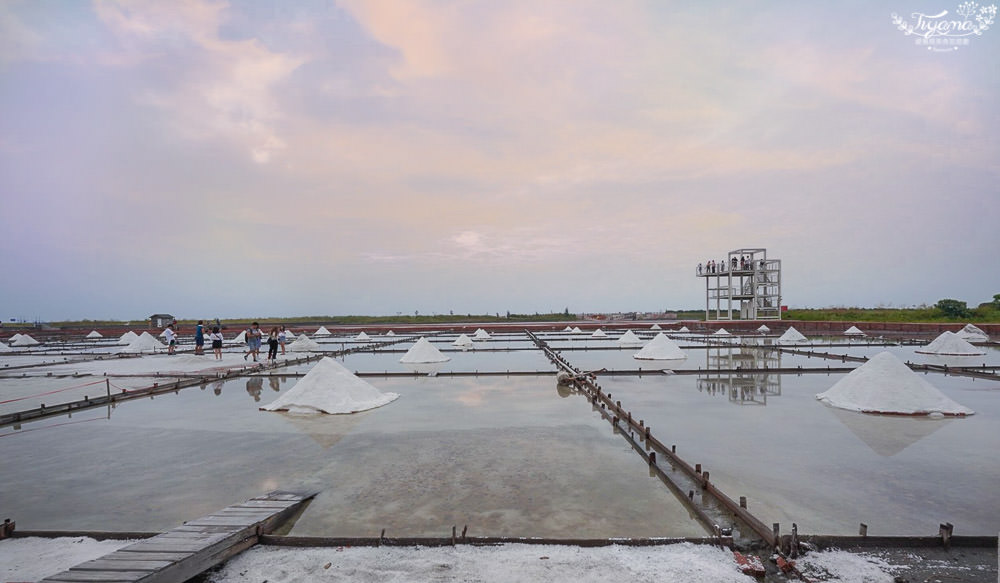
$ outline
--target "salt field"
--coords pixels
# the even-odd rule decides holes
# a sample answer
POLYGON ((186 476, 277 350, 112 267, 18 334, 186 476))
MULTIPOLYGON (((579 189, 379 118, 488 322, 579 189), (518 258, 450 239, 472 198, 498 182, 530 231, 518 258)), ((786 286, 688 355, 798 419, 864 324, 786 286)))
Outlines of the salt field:
MULTIPOLYGON (((336 360, 380 391, 400 398, 375 409, 349 415, 296 415, 258 410, 288 392, 318 361, 281 366, 285 360, 304 356, 290 353, 266 371, 245 360, 238 346, 227 348, 221 361, 209 356, 150 354, 119 359, 109 341, 97 340, 87 347, 45 346, 0 354, 0 414, 115 392, 196 379, 193 387, 1 428, 2 459, 20 470, 7 476, 0 504, 26 530, 160 531, 243 498, 276 489, 312 489, 320 492, 290 530, 291 535, 371 537, 384 530, 399 537, 444 536, 456 524, 475 535, 556 538, 698 537, 710 535, 585 397, 556 382, 556 369, 526 333, 495 334, 465 350, 452 345, 459 333, 429 332, 427 339, 448 361, 424 364, 399 362, 420 336, 376 337, 366 344, 336 333, 316 339, 326 354, 354 347, 336 360)), ((672 335, 687 358, 663 360, 634 359, 642 346, 622 348, 616 340, 625 330, 609 330, 607 339, 557 331, 537 335, 580 370, 595 370, 601 386, 688 462, 704 465, 716 486, 733 498, 746 496, 750 512, 766 523, 797 524, 801 533, 851 535, 865 522, 873 535, 930 535, 945 520, 954 524, 956 534, 994 535, 1000 520, 999 468, 994 457, 1000 445, 1000 408, 997 381, 929 372, 921 375, 949 398, 975 411, 970 417, 942 419, 872 415, 832 408, 814 398, 842 378, 859 363, 790 352, 801 349, 868 359, 886 350, 902 361, 935 364, 940 357, 915 353, 916 346, 880 345, 873 340, 810 338, 807 344, 780 347, 769 342, 779 335, 734 337, 722 343, 706 335, 672 335)), ((985 345, 975 364, 1000 365, 1000 349, 985 345)), ((656 332, 637 330, 645 344, 656 332)))

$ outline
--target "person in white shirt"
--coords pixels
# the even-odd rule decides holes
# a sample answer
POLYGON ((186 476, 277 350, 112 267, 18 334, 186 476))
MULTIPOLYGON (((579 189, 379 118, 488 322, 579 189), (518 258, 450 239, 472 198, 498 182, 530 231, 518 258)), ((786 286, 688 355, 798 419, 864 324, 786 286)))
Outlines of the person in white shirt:
POLYGON ((176 334, 173 328, 173 324, 169 324, 164 331, 164 337, 168 344, 168 354, 174 354, 175 352, 177 342, 176 338, 176 334))

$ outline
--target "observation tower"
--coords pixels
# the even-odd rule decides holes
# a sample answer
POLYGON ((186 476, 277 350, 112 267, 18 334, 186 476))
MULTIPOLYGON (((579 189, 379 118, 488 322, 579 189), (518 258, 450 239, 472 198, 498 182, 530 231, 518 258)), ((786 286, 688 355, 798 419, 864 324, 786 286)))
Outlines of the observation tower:
POLYGON ((697 277, 705 279, 706 303, 705 310, 706 320, 781 320, 781 261, 777 259, 768 259, 766 249, 760 248, 741 248, 729 252, 726 258, 697 264, 697 277))

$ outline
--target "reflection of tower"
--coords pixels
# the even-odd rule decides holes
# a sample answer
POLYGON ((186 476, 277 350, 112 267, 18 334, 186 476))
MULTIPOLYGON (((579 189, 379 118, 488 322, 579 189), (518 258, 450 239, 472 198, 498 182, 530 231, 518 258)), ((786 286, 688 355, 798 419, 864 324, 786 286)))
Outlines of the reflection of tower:
POLYGON ((779 374, 764 369, 780 369, 782 355, 781 351, 727 344, 718 344, 707 347, 707 372, 699 376, 697 383, 699 390, 714 394, 724 392, 731 403, 742 405, 766 405, 768 396, 781 396, 781 378, 779 374))

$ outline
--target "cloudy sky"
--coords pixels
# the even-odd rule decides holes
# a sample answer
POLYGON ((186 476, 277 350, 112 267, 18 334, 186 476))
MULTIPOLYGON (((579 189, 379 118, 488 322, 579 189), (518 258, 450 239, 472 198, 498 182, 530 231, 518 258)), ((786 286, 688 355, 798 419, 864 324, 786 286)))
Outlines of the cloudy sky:
POLYGON ((0 8, 0 263, 0 317, 34 319, 138 319, 160 311, 186 318, 284 315, 654 310, 704 307, 704 288, 694 265, 740 247, 763 247, 784 263, 783 303, 794 307, 915 305, 950 297, 977 304, 1000 292, 1000 25, 971 36, 956 50, 931 50, 897 28, 892 13, 913 24, 915 11, 962 21, 952 0, 715 2, 571 0, 312 0, 103 2, 2 0, 0 8))

